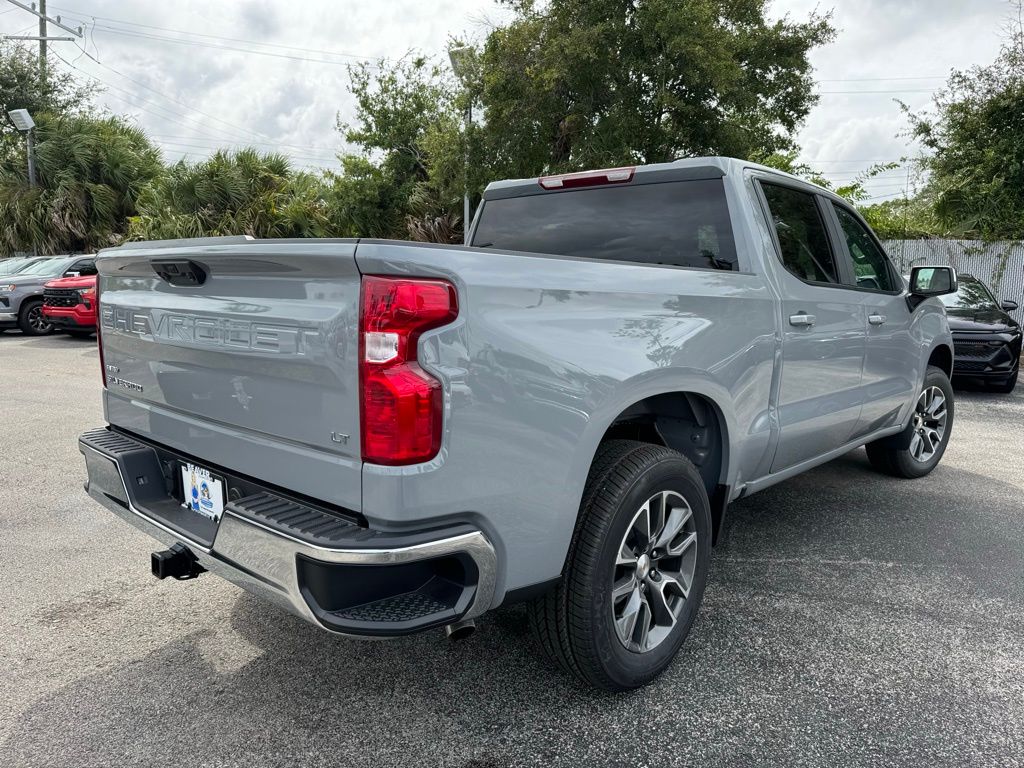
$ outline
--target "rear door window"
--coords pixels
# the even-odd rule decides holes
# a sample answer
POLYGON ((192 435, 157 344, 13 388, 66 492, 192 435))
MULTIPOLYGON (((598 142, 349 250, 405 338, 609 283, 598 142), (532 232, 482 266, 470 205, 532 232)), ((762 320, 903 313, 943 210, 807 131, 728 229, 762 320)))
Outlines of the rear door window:
POLYGON ((841 283, 841 277, 830 244, 825 224, 815 195, 789 187, 762 182, 762 188, 770 210, 772 223, 776 232, 782 261, 788 271, 806 282, 837 284, 841 283))
POLYGON ((736 270, 736 251, 722 179, 712 179, 589 188, 486 201, 471 245, 499 249, 619 261, 726 270, 736 270))

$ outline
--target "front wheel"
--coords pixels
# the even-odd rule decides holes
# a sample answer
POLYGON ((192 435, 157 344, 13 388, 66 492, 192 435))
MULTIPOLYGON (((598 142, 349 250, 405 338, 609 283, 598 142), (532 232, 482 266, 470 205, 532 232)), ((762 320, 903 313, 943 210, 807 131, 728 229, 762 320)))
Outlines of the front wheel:
POLYGON ((907 427, 899 434, 866 445, 868 458, 876 469, 897 477, 910 478, 921 477, 930 473, 941 460, 951 435, 954 415, 954 394, 948 377, 943 370, 934 366, 928 366, 922 389, 916 401, 907 427))
POLYGON ((694 465, 680 454, 665 447, 617 439, 603 444, 590 471, 564 577, 558 587, 534 601, 529 610, 534 634, 546 654, 567 671, 595 687, 611 691, 629 690, 650 682, 669 665, 691 629, 704 593, 711 548, 710 504, 702 481, 694 465))
POLYGON ((45 335, 51 333, 53 329, 52 324, 46 320, 42 310, 43 304, 42 300, 37 299, 33 301, 27 301, 23 303, 19 316, 18 325, 23 334, 36 336, 37 335, 45 335))

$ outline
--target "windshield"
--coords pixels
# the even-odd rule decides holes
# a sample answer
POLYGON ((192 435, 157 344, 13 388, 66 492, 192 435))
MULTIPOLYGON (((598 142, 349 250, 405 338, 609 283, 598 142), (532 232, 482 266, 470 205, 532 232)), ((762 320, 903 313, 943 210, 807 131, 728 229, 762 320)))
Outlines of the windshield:
POLYGON ((947 308, 967 310, 989 310, 998 309, 998 305, 994 297, 984 283, 974 278, 964 276, 960 276, 957 294, 948 294, 940 297, 947 308))
POLYGON ((15 273, 30 261, 27 259, 20 258, 18 259, 11 259, 0 262, 0 275, 9 275, 15 273))
POLYGON ((55 258, 43 260, 32 265, 18 273, 18 275, 33 275, 53 277, 57 276, 64 272, 71 264, 75 258, 55 258))

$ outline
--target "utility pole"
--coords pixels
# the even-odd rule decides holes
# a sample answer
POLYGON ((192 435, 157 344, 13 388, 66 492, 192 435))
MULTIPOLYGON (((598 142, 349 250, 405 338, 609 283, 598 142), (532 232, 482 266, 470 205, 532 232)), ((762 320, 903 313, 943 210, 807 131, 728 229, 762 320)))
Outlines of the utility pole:
POLYGON ((60 16, 52 17, 47 16, 46 9, 46 0, 39 0, 39 9, 37 10, 35 3, 27 5, 19 0, 6 0, 6 2, 38 17, 39 21, 39 36, 8 35, 0 36, 2 40, 39 41, 40 71, 41 82, 45 83, 47 75, 47 41, 64 41, 69 42, 83 37, 83 30, 80 25, 77 29, 68 26, 63 23, 60 16), (50 23, 75 37, 50 37, 47 30, 50 23))
POLYGON ((47 46, 48 26, 46 0, 38 0, 39 4, 39 69, 41 87, 45 94, 47 79, 47 46))

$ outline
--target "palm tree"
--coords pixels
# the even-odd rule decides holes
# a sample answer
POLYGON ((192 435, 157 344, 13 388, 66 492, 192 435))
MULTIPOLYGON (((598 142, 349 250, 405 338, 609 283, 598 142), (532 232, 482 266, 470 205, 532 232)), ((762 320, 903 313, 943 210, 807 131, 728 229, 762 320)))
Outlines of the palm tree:
POLYGON ((0 255, 22 250, 44 253, 87 252, 118 243, 123 239, 128 217, 136 212, 135 203, 143 188, 162 171, 160 153, 148 140, 142 131, 119 118, 55 117, 40 115, 37 119, 36 159, 38 186, 29 186, 23 155, 15 154, 0 158, 0 230, 0 255))
POLYGON ((138 202, 139 213, 130 221, 129 234, 130 239, 165 239, 243 234, 266 238, 295 237, 320 237, 332 234, 321 179, 310 174, 292 172, 287 159, 277 154, 262 154, 251 148, 235 152, 219 151, 207 160, 198 163, 178 162, 146 189, 138 202))

